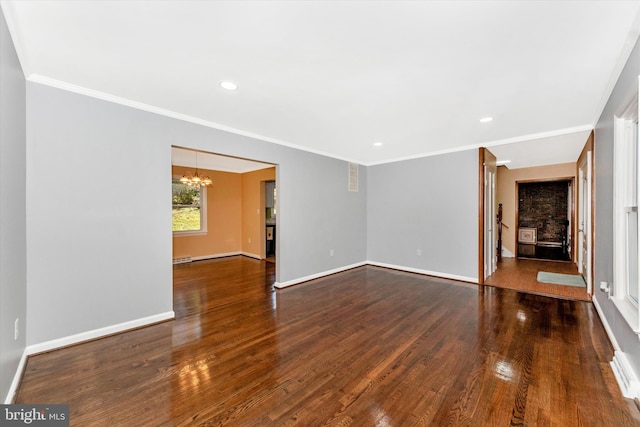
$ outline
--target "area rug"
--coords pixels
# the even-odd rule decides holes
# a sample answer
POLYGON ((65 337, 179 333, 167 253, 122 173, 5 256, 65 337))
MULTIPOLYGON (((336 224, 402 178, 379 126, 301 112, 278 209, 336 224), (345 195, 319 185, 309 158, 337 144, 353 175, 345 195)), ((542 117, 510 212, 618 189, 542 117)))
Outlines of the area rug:
POLYGON ((539 271, 537 277, 537 281, 540 282, 554 284, 573 286, 580 287, 586 287, 586 283, 581 275, 577 275, 563 274, 547 272, 539 271))

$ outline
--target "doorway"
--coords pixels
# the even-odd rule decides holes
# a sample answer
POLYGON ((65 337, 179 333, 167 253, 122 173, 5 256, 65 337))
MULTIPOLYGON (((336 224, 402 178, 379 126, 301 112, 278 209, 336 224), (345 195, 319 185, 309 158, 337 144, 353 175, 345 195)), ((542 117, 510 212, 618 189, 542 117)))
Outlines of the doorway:
MULTIPOLYGON (((276 165, 187 148, 174 146, 171 153, 172 187, 180 183, 183 177, 208 177, 210 182, 208 186, 193 185, 188 188, 198 188, 200 195, 195 201, 201 214, 200 227, 193 230, 173 229, 173 264, 240 255, 261 260, 266 259, 265 250, 265 182, 270 181, 274 183, 273 193, 275 193, 276 165)), ((176 212, 175 201, 173 211, 175 223, 176 212)), ((273 210, 277 206, 272 199, 273 210)))
POLYGON ((264 181, 264 201, 265 238, 265 260, 268 262, 276 262, 277 246, 276 247, 277 225, 277 192, 276 181, 264 181))
MULTIPOLYGON (((589 173, 593 177, 593 132, 590 132, 577 161, 537 166, 523 166, 520 159, 532 152, 535 148, 518 145, 518 150, 500 150, 501 146, 493 147, 500 156, 496 182, 496 201, 502 208, 502 221, 496 225, 496 234, 501 235, 500 259, 493 274, 484 280, 484 284, 565 298, 589 301, 593 292, 593 284, 578 286, 566 286, 538 281, 538 272, 544 272, 578 276, 579 251, 586 249, 590 238, 593 243, 593 180, 583 179, 581 184, 578 168, 582 165, 584 178, 589 173), (519 236, 519 220, 518 215, 519 195, 517 184, 535 182, 564 181, 565 191, 564 199, 566 207, 559 210, 564 213, 565 222, 558 224, 563 228, 560 235, 565 238, 548 240, 544 234, 538 235, 538 227, 536 223, 531 226, 535 231, 535 236, 519 236), (550 261, 518 256, 519 241, 524 239, 527 244, 542 243, 543 249, 564 253, 566 261, 550 261), (589 236, 583 237, 578 232, 579 222, 578 211, 582 201, 585 214, 589 236), (592 160, 586 160, 587 151, 592 152, 588 155, 592 160), (583 187, 589 188, 587 195, 583 187), (581 250, 580 239, 584 242, 581 250), (544 248, 546 242, 552 243, 544 248)), ((581 268, 585 273, 585 283, 593 281, 593 250, 586 256, 588 264, 581 268)), ((480 165, 480 201, 484 223, 485 176, 484 163, 480 165)), ((482 255, 486 249, 485 234, 482 228, 479 247, 482 255)), ((482 262, 479 277, 484 276, 484 257, 482 262)))
POLYGON ((564 179, 521 181, 516 181, 517 202, 516 206, 517 242, 517 257, 543 260, 562 261, 571 261, 573 202, 572 203, 573 177, 564 179))

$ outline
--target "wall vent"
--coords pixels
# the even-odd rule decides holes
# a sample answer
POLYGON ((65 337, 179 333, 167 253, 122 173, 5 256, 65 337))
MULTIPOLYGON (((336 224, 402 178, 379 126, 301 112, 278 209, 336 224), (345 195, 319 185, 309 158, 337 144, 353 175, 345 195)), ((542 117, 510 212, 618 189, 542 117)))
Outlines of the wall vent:
POLYGON ((173 264, 179 264, 188 263, 192 262, 192 258, 190 256, 186 256, 186 257, 173 258, 173 264))
POLYGON ((359 191, 358 180, 358 164, 354 163, 349 163, 348 166, 349 167, 348 172, 348 190, 351 192, 357 192, 359 191))

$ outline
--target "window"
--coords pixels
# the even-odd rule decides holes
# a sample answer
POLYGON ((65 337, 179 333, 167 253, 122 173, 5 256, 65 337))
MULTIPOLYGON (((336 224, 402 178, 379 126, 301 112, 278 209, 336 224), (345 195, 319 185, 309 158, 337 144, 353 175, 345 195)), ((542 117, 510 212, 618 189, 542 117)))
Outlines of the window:
POLYGON ((639 158, 638 141, 638 99, 637 94, 624 110, 615 117, 614 152, 614 281, 613 301, 632 328, 636 331, 640 331, 640 319, 638 315, 639 300, 638 296, 640 287, 638 269, 639 259, 638 244, 639 238, 638 215, 638 177, 639 158))
POLYGON ((172 182, 172 229, 175 235, 186 235, 205 234, 207 230, 206 225, 206 187, 193 187, 182 183, 175 178, 172 182))

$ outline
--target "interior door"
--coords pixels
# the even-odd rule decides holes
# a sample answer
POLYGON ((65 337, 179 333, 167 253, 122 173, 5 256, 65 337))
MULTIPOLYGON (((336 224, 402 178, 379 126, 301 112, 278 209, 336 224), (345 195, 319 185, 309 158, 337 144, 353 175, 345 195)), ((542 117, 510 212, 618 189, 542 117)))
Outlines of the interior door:
POLYGON ((592 248, 591 235, 591 172, 592 152, 588 151, 585 157, 579 166, 578 189, 580 198, 578 206, 578 269, 580 273, 584 278, 587 285, 587 291, 590 295, 592 291, 591 262, 591 252, 592 248))

